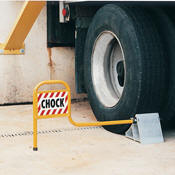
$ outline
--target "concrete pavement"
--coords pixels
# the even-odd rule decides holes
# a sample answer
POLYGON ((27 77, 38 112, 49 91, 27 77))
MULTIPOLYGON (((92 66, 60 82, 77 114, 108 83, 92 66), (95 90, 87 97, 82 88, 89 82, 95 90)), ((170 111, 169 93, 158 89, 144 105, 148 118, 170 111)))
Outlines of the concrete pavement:
MULTIPOLYGON (((132 174, 137 175, 175 175, 175 131, 164 132, 165 139, 165 143, 148 145, 143 145, 126 138, 123 136, 111 133, 105 130, 101 127, 93 127, 77 128, 71 125, 66 118, 59 118, 43 120, 39 120, 38 130, 42 132, 38 136, 38 146, 39 150, 35 153, 32 149, 32 136, 30 133, 32 130, 32 105, 22 105, 18 106, 12 106, 0 107, 0 175, 71 175, 128 175, 132 174)), ((88 102, 80 102, 72 105, 72 115, 75 120, 80 121, 96 121, 89 106, 88 102)))

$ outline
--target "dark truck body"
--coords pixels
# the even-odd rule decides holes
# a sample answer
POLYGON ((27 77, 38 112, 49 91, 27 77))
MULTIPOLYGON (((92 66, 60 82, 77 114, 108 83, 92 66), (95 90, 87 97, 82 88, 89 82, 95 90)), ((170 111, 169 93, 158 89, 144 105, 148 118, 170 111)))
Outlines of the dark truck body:
POLYGON ((85 86, 84 88, 83 67, 83 62, 84 46, 86 34, 90 23, 97 10, 101 8, 103 6, 107 4, 131 5, 133 6, 135 5, 145 7, 153 7, 171 8, 175 6, 175 2, 171 1, 122 1, 124 2, 118 1, 91 1, 75 2, 77 1, 71 2, 65 1, 66 4, 69 4, 70 10, 70 19, 69 21, 64 23, 60 23, 59 18, 59 14, 61 13, 59 10, 59 1, 48 1, 47 4, 47 45, 49 48, 56 47, 75 47, 75 65, 76 89, 77 93, 86 93, 85 86))

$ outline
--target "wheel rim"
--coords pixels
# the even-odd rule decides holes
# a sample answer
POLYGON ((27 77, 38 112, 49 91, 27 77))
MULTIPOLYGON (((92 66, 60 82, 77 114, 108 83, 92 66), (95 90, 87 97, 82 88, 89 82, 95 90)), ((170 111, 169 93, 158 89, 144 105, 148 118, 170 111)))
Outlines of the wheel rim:
POLYGON ((112 107, 116 105, 119 101, 122 95, 125 84, 125 77, 126 73, 125 68, 125 63, 123 50, 121 44, 119 40, 115 34, 109 31, 104 31, 98 36, 94 44, 93 51, 91 59, 91 73, 93 84, 95 91, 96 94, 100 102, 106 107, 112 107))

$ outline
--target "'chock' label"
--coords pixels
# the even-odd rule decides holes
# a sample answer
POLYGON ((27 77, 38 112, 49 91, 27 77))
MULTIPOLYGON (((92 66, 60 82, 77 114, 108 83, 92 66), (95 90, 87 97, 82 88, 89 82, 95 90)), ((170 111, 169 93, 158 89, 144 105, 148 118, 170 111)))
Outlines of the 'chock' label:
POLYGON ((42 93, 38 94, 38 116, 49 115, 64 114, 68 113, 68 92, 66 91, 62 91, 64 92, 54 92, 42 93))

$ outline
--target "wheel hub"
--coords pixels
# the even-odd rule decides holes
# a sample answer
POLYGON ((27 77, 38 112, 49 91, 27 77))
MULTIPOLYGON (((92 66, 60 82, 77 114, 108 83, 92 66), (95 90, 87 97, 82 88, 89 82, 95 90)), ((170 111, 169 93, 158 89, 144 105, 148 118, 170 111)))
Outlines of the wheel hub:
POLYGON ((109 31, 103 31, 97 38, 95 42, 91 59, 91 70, 92 78, 94 89, 99 100, 105 107, 112 107, 116 105, 120 99, 122 95, 124 87, 125 81, 125 64, 123 50, 122 48, 119 40, 115 34, 109 31))

